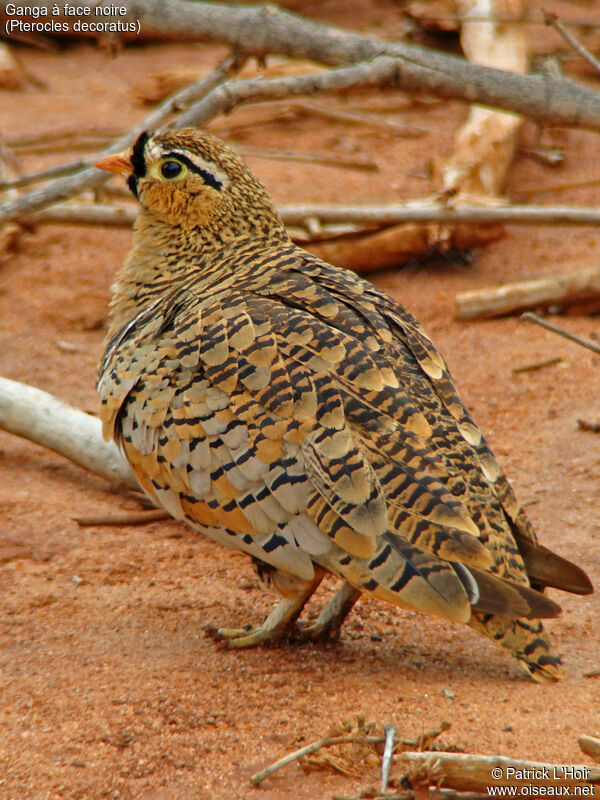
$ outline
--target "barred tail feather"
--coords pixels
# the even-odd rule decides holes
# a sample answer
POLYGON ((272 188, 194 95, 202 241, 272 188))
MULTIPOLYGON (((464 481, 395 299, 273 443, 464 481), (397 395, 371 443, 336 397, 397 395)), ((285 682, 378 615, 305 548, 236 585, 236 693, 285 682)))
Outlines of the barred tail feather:
POLYGON ((537 620, 519 618, 514 621, 500 616, 474 612, 468 625, 512 652, 522 666, 537 683, 552 683, 564 678, 565 674, 560 657, 554 651, 548 639, 544 633, 542 623, 537 620))

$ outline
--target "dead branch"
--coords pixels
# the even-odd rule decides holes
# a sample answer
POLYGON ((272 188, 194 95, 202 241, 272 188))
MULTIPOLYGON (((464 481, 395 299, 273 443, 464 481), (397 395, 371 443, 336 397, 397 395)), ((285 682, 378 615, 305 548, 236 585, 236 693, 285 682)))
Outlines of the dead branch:
POLYGON ((523 775, 528 775, 526 783, 538 786, 578 786, 582 787, 600 783, 600 768, 591 768, 585 765, 561 765, 528 761, 521 761, 499 756, 492 756, 445 752, 424 753, 412 752, 404 752, 399 756, 399 760, 407 771, 412 784, 425 783, 452 788, 463 791, 485 792, 488 787, 496 782, 500 785, 523 787, 523 775), (496 774, 491 770, 500 770, 496 774))
MULTIPOLYGON (((412 223, 426 223, 540 225, 600 225, 600 208, 521 205, 483 207, 475 205, 449 207, 438 202, 426 201, 409 201, 404 204, 378 206, 308 205, 282 205, 277 208, 287 227, 306 225, 307 220, 316 220, 323 225, 358 225, 371 228, 412 223)), ((124 227, 131 226, 137 215, 137 207, 84 203, 65 203, 52 206, 30 214, 26 218, 36 223, 80 224, 124 227)))
MULTIPOLYGON (((525 115, 539 122, 573 126, 596 130, 600 129, 600 99, 597 93, 564 80, 541 75, 518 75, 498 69, 468 63, 462 59, 411 45, 389 41, 313 22, 271 5, 257 6, 242 6, 224 3, 202 2, 189 3, 184 0, 122 0, 128 11, 122 22, 139 23, 144 36, 150 39, 202 40, 226 42, 239 52, 264 57, 269 53, 312 60, 332 65, 355 63, 385 54, 399 58, 397 85, 409 91, 425 92, 493 106, 525 115)), ((51 12, 52 0, 42 0, 35 4, 51 12)), ((0 9, 2 24, 7 20, 5 10, 0 9)))
POLYGON ((582 752, 591 757, 596 762, 600 763, 600 738, 589 736, 580 736, 578 739, 578 743, 582 752))
POLYGON ((104 442, 101 432, 101 424, 99 420, 65 403, 45 392, 22 383, 0 377, 0 429, 34 442, 64 456, 80 466, 103 477, 112 483, 123 487, 139 489, 139 485, 127 463, 114 443, 104 442))
POLYGON ((456 318, 463 320, 488 318, 508 314, 533 308, 559 304, 567 304, 580 301, 600 298, 600 270, 596 267, 582 272, 507 284, 482 290, 473 290, 461 293, 456 296, 456 318))
MULTIPOLYGON (((390 762, 395 751, 401 748, 411 748, 428 749, 435 738, 450 728, 450 723, 444 721, 436 728, 425 733, 413 740, 395 740, 396 725, 386 725, 380 733, 375 723, 365 721, 364 716, 358 716, 355 722, 344 720, 330 729, 326 735, 280 759, 251 777, 251 781, 256 787, 267 777, 293 761, 304 760, 321 749, 343 744, 370 745, 380 752, 383 744, 382 765, 382 780, 387 786, 390 762)), ((326 763, 340 771, 346 771, 340 761, 335 759, 326 759, 326 763)))
MULTIPOLYGON (((471 104, 468 118, 457 132, 454 152, 441 166, 441 191, 453 197, 461 195, 487 197, 498 197, 502 190, 508 170, 512 162, 522 117, 471 104)), ((461 43, 463 51, 470 62, 505 69, 521 75, 527 70, 528 63, 527 40, 524 27, 516 22, 507 21, 500 25, 496 21, 505 9, 500 0, 483 0, 476 4, 468 0, 458 0, 458 8, 463 20, 461 28, 461 43)), ((515 17, 524 10, 518 1, 512 6, 515 17)))

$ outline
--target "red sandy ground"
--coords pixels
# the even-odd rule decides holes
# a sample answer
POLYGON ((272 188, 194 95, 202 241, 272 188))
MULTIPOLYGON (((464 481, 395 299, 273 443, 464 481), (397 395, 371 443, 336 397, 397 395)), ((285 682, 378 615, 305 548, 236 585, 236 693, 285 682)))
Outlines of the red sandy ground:
MULTIPOLYGON (((560 596, 564 614, 546 626, 564 657, 569 676, 560 686, 537 686, 524 677, 511 657, 468 629, 371 602, 360 603, 336 644, 225 652, 203 633, 206 625, 260 622, 273 603, 257 589, 247 558, 217 548, 175 522, 136 527, 79 528, 71 517, 137 509, 136 501, 40 447, 0 433, 0 608, 0 798, 146 798, 150 799, 321 798, 353 793, 378 779, 374 766, 358 779, 288 767, 257 790, 248 783, 251 774, 292 749, 299 737, 308 742, 340 718, 363 714, 381 724, 394 720, 403 737, 412 737, 446 719, 453 725, 439 743, 468 751, 567 763, 587 763, 575 740, 579 734, 599 735, 600 680, 585 675, 600 668, 598 641, 599 594, 589 597, 560 596)), ((598 262, 600 243, 593 228, 509 227, 504 238, 478 252, 472 265, 447 260, 371 276, 418 315, 446 356, 464 396, 504 466, 544 542, 587 568, 596 585, 600 577, 598 503, 600 437, 577 430, 577 418, 596 420, 600 414, 600 360, 591 353, 513 318, 465 324, 452 320, 456 292, 590 266, 598 262), (557 356, 559 365, 515 375, 512 369, 557 356)), ((24 237, 16 255, 0 268, 0 375, 42 387, 84 410, 96 409, 95 374, 102 347, 110 282, 129 247, 130 231, 47 226, 24 237)), ((450 153, 453 133, 465 113, 460 102, 404 112, 402 118, 431 130, 420 139, 395 140, 388 133, 305 118, 237 128, 229 138, 247 148, 278 147, 327 155, 352 153, 375 160, 380 171, 368 173, 252 157, 248 160, 278 200, 382 202, 427 194, 431 184, 419 176, 430 156, 450 153)), ((2 93, 0 124, 7 139, 90 126, 125 130, 146 113, 133 99, 133 87, 149 74, 180 65, 208 68, 224 50, 213 46, 131 46, 112 60, 89 44, 73 44, 61 52, 21 49, 23 63, 48 86, 2 93)), ((595 134, 572 131, 545 134, 565 147, 566 165, 555 171, 519 156, 511 172, 508 195, 518 200, 525 189, 600 177, 600 141, 595 134)), ((399 27, 398 3, 330 3, 303 6, 316 18, 393 34, 399 27)), ((599 205, 597 185, 530 197, 533 201, 599 205)), ((75 152, 24 157, 23 171, 80 156, 75 152)), ((569 316, 559 322, 584 337, 598 326, 593 317, 569 316)), ((212 126, 216 130, 256 118, 257 111, 243 110, 212 126)), ((536 130, 527 123, 521 139, 531 146, 536 130)), ((537 49, 555 45, 544 30, 537 49)))

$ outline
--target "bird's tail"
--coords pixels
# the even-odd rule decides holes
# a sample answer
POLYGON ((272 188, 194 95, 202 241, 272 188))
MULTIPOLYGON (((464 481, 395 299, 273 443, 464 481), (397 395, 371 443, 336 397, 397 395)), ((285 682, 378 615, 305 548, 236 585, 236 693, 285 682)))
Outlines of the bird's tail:
POLYGON ((406 608, 422 611, 456 622, 466 623, 512 652, 534 680, 541 682, 557 681, 563 677, 560 658, 554 653, 538 619, 557 616, 561 609, 557 604, 525 583, 517 583, 472 566, 467 567, 459 562, 447 562, 410 544, 395 534, 386 533, 373 557, 369 559, 353 558, 347 554, 326 566, 364 593, 406 608))
POLYGON ((531 676, 534 680, 540 683, 551 683, 563 679, 565 675, 560 658, 553 648, 543 629, 542 623, 535 619, 520 618, 512 620, 497 615, 474 612, 469 623, 470 626, 512 652, 522 666, 531 676))

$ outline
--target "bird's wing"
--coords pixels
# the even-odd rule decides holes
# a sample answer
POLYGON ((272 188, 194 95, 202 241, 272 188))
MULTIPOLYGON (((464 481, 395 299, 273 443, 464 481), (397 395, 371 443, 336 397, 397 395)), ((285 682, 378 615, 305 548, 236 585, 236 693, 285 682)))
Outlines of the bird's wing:
POLYGON ((550 586, 572 592, 586 594, 592 591, 591 583, 583 570, 538 543, 532 526, 505 475, 460 397, 443 358, 416 319, 388 296, 350 272, 341 272, 316 259, 309 259, 305 268, 309 275, 337 298, 340 305, 364 321, 365 328, 377 331, 380 339, 389 342, 387 352, 398 366, 407 389, 420 403, 420 407, 432 428, 431 445, 444 458, 448 466, 453 493, 461 495, 468 512, 481 530, 481 538, 493 553, 498 572, 515 580, 523 580, 524 571, 535 588, 550 586), (458 491, 466 477, 466 493, 458 491))
MULTIPOLYGON (((426 401, 404 379, 404 361, 416 370, 410 351, 397 351, 395 364, 361 318, 338 304, 333 295, 299 274, 288 294, 277 294, 276 282, 261 295, 243 288, 200 300, 191 297, 177 309, 165 303, 163 312, 140 317, 110 350, 100 384, 105 428, 118 440, 144 488, 174 516, 198 526, 209 536, 305 579, 311 579, 315 560, 376 595, 393 594, 396 602, 465 622, 480 592, 470 573, 453 568, 452 561, 483 570, 495 569, 495 561, 482 539, 483 530, 458 490, 460 470, 435 444, 432 427, 419 405, 426 401)), ((462 475, 462 483, 473 482, 470 475, 462 475)))

